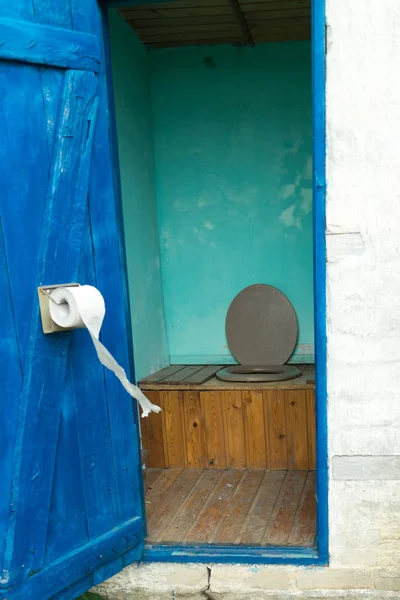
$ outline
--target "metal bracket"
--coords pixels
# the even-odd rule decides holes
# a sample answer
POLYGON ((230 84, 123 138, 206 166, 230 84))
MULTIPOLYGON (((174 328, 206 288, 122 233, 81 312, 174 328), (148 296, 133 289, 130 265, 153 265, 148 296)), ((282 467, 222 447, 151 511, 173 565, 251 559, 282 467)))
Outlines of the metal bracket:
POLYGON ((50 301, 60 304, 60 303, 55 301, 51 296, 51 291, 60 287, 79 287, 80 283, 73 283, 59 284, 55 285, 41 286, 37 288, 39 300, 40 313, 41 317, 43 333, 45 334, 63 331, 70 329, 61 327, 54 323, 51 317, 49 307, 50 301))

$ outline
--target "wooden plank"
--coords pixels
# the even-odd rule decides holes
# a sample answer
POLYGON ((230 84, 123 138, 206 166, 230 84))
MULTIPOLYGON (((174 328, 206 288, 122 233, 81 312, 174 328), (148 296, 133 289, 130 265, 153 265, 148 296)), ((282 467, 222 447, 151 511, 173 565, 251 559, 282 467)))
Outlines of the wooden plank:
POLYGON ((71 9, 70 2, 66 2, 63 0, 47 0, 44 2, 34 2, 34 6, 35 22, 38 23, 57 26, 61 28, 74 29, 71 16, 71 9))
POLYGON ((264 535, 262 542, 263 545, 287 545, 301 496, 307 475, 307 472, 301 471, 289 471, 286 476, 274 509, 264 535))
POLYGON ((147 522, 148 528, 148 535, 147 540, 152 543, 162 539, 164 532, 169 525, 175 514, 180 506, 189 494, 202 472, 197 469, 184 469, 176 479, 172 485, 163 496, 161 501, 150 518, 147 522))
POLYGON ((5 19, 0 19, 0 38, 2 42, 0 46, 0 59, 34 64, 61 67, 67 69, 85 70, 98 72, 100 67, 100 46, 97 38, 92 35, 63 28, 37 24, 25 21, 5 19))
MULTIPOLYGON (((138 14, 145 12, 150 15, 158 16, 162 14, 171 15, 183 10, 189 10, 194 11, 204 9, 227 9, 232 10, 228 3, 215 0, 196 0, 192 1, 184 0, 174 0, 173 4, 155 3, 122 9, 119 11, 122 16, 127 19, 133 18, 138 14)), ((311 9, 311 0, 239 0, 243 11, 249 6, 258 7, 259 10, 268 10, 308 8, 311 9)))
POLYGON ((262 391, 259 392, 253 391, 243 392, 243 411, 246 451, 246 464, 247 468, 264 468, 268 467, 266 452, 266 437, 265 430, 264 407, 263 395, 262 391))
POLYGON ((164 448, 163 409, 163 401, 164 397, 162 393, 149 391, 145 394, 151 402, 158 405, 162 408, 162 412, 157 414, 155 413, 150 413, 146 419, 141 419, 141 424, 145 426, 146 436, 142 440, 143 446, 148 452, 147 464, 149 468, 165 468, 168 466, 164 448), (147 446, 144 445, 147 438, 147 446))
POLYGON ((311 471, 316 469, 316 430, 315 407, 315 395, 314 390, 308 390, 305 392, 306 396, 307 420, 307 430, 308 452, 308 460, 309 462, 308 467, 311 471))
MULTIPOLYGON (((157 11, 161 9, 174 10, 184 8, 200 8, 206 6, 210 7, 217 6, 226 6, 225 0, 174 0, 174 2, 167 5, 163 2, 156 3, 156 2, 141 6, 144 8, 157 11)), ((125 9, 121 9, 121 12, 134 12, 142 7, 140 6, 132 6, 125 9)))
POLYGON ((129 553, 132 561, 137 561, 141 546, 140 541, 142 537, 142 520, 137 516, 121 523, 118 528, 114 528, 102 536, 95 538, 88 544, 83 545, 72 552, 67 553, 63 558, 55 561, 45 568, 25 579, 20 585, 8 590, 6 598, 10 600, 33 599, 43 598, 43 589, 55 600, 61 600, 70 594, 69 582, 74 586, 73 582, 86 581, 85 589, 93 584, 93 571, 88 578, 88 566, 92 569, 97 571, 133 548, 138 548, 136 552, 129 553))
POLYGON ((155 10, 142 7, 135 10, 129 11, 129 14, 126 14, 125 19, 130 23, 135 22, 136 19, 163 19, 167 22, 169 18, 186 18, 207 17, 211 20, 215 16, 221 16, 223 15, 232 17, 232 10, 230 6, 226 4, 226 5, 207 6, 207 5, 199 7, 186 7, 166 9, 164 4, 164 8, 155 10))
POLYGON ((207 470, 203 471, 190 493, 163 534, 161 541, 165 543, 179 543, 183 540, 207 501, 213 490, 222 476, 223 470, 207 470))
POLYGON ((146 5, 145 4, 123 8, 118 11, 124 18, 129 19, 139 12, 146 11, 156 15, 163 11, 169 13, 173 13, 179 10, 189 9, 193 10, 207 7, 210 8, 220 7, 225 8, 230 6, 223 0, 207 0, 197 1, 174 0, 174 2, 167 5, 163 2, 157 3, 153 3, 146 5))
MULTIPOLYGON (((85 502, 87 526, 90 538, 104 534, 110 527, 112 517, 115 527, 119 522, 118 497, 116 486, 116 474, 115 445, 117 440, 113 441, 110 426, 110 417, 103 377, 87 377, 88 362, 82 360, 82 356, 89 356, 94 346, 89 336, 71 337, 69 352, 69 371, 71 382, 63 394, 68 403, 62 413, 69 414, 68 406, 74 405, 76 413, 76 424, 81 468, 85 502), (93 410, 93 403, 81 400, 89 397, 96 398, 96 410, 93 410), (104 506, 109 506, 109 516, 104 510, 104 506)), ((59 496, 59 481, 53 481, 53 504, 59 509, 49 511, 54 522, 54 528, 49 524, 47 535, 47 560, 50 560, 48 544, 53 540, 53 548, 59 548, 60 552, 53 554, 54 558, 61 555, 64 529, 63 524, 65 517, 65 506, 69 505, 65 496, 59 496)), ((90 228, 86 227, 83 234, 82 255, 85 259, 81 261, 78 280, 93 284, 96 282, 93 254, 93 242, 90 228)), ((67 460, 73 461, 73 447, 77 445, 72 438, 67 444, 67 460)), ((72 494, 74 492, 78 469, 71 477, 72 494)), ((124 455, 122 465, 128 464, 129 456, 124 455)), ((67 521, 64 528, 69 529, 67 521)), ((70 521, 70 512, 66 516, 70 521)), ((59 445, 64 443, 60 438, 59 445)), ((63 452, 60 447, 58 452, 63 452)), ((74 542, 71 547, 76 547, 74 542)))
MULTIPOLYGON (((235 18, 229 14, 225 15, 203 16, 168 18, 132 19, 130 23, 134 29, 141 30, 156 27, 165 28, 201 25, 210 25, 211 22, 213 25, 222 24, 236 24, 235 18)), ((214 373, 221 368, 220 366, 210 365, 210 367, 215 367, 214 373)))
POLYGON ((220 544, 234 544, 241 531, 243 523, 247 516, 263 479, 265 471, 263 469, 247 470, 245 474, 226 509, 217 529, 216 529, 212 539, 213 543, 220 544))
POLYGON ((284 395, 280 390, 268 390, 263 393, 265 406, 264 409, 266 438, 267 440, 267 452, 269 467, 272 469, 283 470, 287 469, 288 464, 287 451, 286 428, 286 421, 284 395))
POLYGON ((244 432, 243 415, 242 392, 229 391, 221 393, 224 418, 224 426, 226 443, 227 461, 227 466, 241 468, 246 467, 246 456, 244 432))
MULTIPOLYGON (((185 39, 181 36, 191 37, 192 35, 203 37, 212 38, 214 33, 221 37, 225 35, 232 35, 232 32, 236 33, 241 31, 236 22, 231 24, 197 25, 198 24, 182 27, 159 27, 142 29, 134 28, 138 36, 145 39, 152 39, 156 41, 162 38, 170 37, 174 39, 185 39)), ((184 369, 185 375, 189 376, 202 368, 200 367, 189 366, 184 369)), ((178 383, 183 380, 171 376, 163 381, 163 383, 178 383)))
MULTIPOLYGON (((243 42, 240 34, 234 37, 226 36, 225 38, 222 34, 218 34, 218 37, 202 34, 197 35, 193 33, 190 38, 186 35, 177 35, 173 38, 168 36, 161 36, 150 39, 141 38, 141 40, 148 48, 158 48, 217 45, 224 44, 239 44, 243 42)), ((253 41, 259 43, 279 42, 290 41, 303 41, 311 39, 311 31, 310 27, 304 28, 301 28, 288 30, 284 29, 280 29, 276 31, 257 31, 252 33, 253 41)), ((227 388, 232 387, 231 383, 227 388)), ((258 388, 255 384, 253 388, 258 388)))
MULTIPOLYGON (((12 495, 16 436, 21 407, 19 402, 26 356, 25 350, 29 343, 31 331, 31 316, 37 297, 31 292, 36 286, 37 257, 41 236, 43 232, 42 221, 47 199, 48 177, 53 149, 54 130, 58 115, 64 71, 47 68, 40 73, 38 69, 23 67, 19 64, 3 63, 0 73, 0 88, 11 90, 24 72, 23 85, 18 85, 18 93, 1 95, 1 114, 8 116, 3 120, 0 162, 8 167, 2 171, 2 188, 4 192, 0 218, 0 268, 2 275, 0 283, 2 338, 0 363, 3 381, 0 397, 0 422, 1 468, 2 480, 0 488, 0 556, 4 556, 9 518, 14 519, 16 510, 10 511, 10 499, 12 495), (52 88, 52 94, 47 94, 42 82, 43 71, 58 72, 58 82, 52 88), (48 115, 49 96, 55 109, 48 115), (24 239, 23 249, 16 243, 17 239, 24 239), (24 229, 25 220, 30 223, 29 230, 24 229), (21 153, 21 146, 26 149, 21 153), (19 218, 24 213, 24 219, 19 218)), ((12 11, 9 15, 29 20, 32 8, 22 4, 6 7, 3 2, 2 13, 12 11)), ((0 559, 0 567, 8 568, 0 559)), ((64 387, 63 393, 68 394, 68 389, 64 387)))
MULTIPOLYGON (((21 68, 21 64, 1 63, 0 85, 3 90, 18 81, 24 71, 24 86, 20 86, 19 93, 13 98, 8 94, 1 97, 1 114, 8 114, 7 121, 3 120, 2 143, 0 147, 0 162, 7 165, 7 170, 3 172, 2 183, 3 189, 15 190, 12 202, 3 202, 1 209, 1 223, 6 270, 1 269, 9 283, 10 309, 18 347, 10 357, 10 361, 19 361, 21 365, 16 364, 22 372, 25 361, 26 350, 30 336, 30 319, 37 297, 31 291, 36 285, 37 258, 42 230, 42 218, 46 204, 50 163, 53 152, 54 131, 58 118, 59 105, 65 72, 57 69, 51 69, 21 68), (43 71, 56 73, 57 82, 53 84, 50 91, 43 83, 43 71), (20 147, 26 144, 26 139, 41 140, 44 145, 31 147, 21 154, 20 147), (35 202, 32 202, 30 194, 24 193, 20 185, 23 177, 28 190, 35 190, 35 202), (32 223, 27 233, 19 214, 24 214, 26 219, 32 223), (15 243, 15 239, 24 239, 24 253, 15 243), (22 121, 21 114, 25 115, 22 121)), ((15 394, 19 395, 22 380, 12 380, 7 377, 6 386, 12 385, 11 391, 14 399, 8 413, 7 426, 9 433, 15 434, 16 424, 13 417, 18 415, 18 408, 15 404, 15 394)), ((2 364, 5 373, 9 367, 10 377, 14 367, 2 364)), ((3 357, 12 348, 6 345, 3 351, 3 357)), ((6 476, 6 468, 3 472, 5 486, 6 476)), ((10 450, 15 444, 10 440, 10 450)))
POLYGON ((295 19, 301 18, 306 19, 309 21, 311 17, 311 11, 307 8, 303 8, 296 10, 278 10, 274 11, 268 10, 255 10, 244 7, 243 11, 246 17, 247 23, 261 23, 268 22, 275 23, 275 20, 286 22, 290 21, 291 22, 295 19))
POLYGON ((168 466, 201 468, 236 467, 240 468, 307 469, 312 465, 308 458, 312 438, 304 426, 307 420, 306 390, 285 391, 281 390, 249 391, 198 392, 189 388, 189 391, 147 392, 151 401, 165 408, 160 415, 150 414, 146 421, 142 421, 144 447, 149 451, 148 466, 163 468, 168 466), (286 406, 285 394, 299 394, 302 401, 286 406), (290 446, 287 438, 290 432, 290 446))
MULTIPOLYGON (((175 6, 176 2, 174 2, 174 7, 165 7, 158 9, 151 9, 147 7, 141 6, 136 9, 124 11, 124 17, 129 23, 134 23, 138 20, 162 20, 167 24, 169 20, 181 18, 185 19, 208 18, 211 24, 214 18, 223 16, 232 17, 234 13, 231 6, 227 4, 221 5, 203 5, 196 7, 181 7, 175 6)), ((301 3, 297 6, 295 2, 275 3, 246 2, 240 4, 241 9, 245 16, 252 13, 262 13, 262 19, 271 18, 284 18, 309 17, 311 14, 311 7, 305 3, 301 3)))
POLYGON ((217 527, 231 499, 245 474, 245 470, 241 469, 230 469, 223 472, 221 477, 208 500, 204 506, 196 520, 184 538, 184 543, 210 543, 217 527))
POLYGON ((205 440, 206 464, 208 468, 216 468, 227 467, 226 448, 225 442, 224 421, 224 408, 222 402, 221 394, 217 392, 200 392, 200 396, 202 408, 202 412, 205 425, 205 440))
POLYGON ((164 469, 154 468, 147 468, 146 470, 147 472, 147 476, 146 474, 147 480, 148 488, 151 489, 159 477, 163 474, 165 470, 164 469))
POLYGON ((164 384, 172 385, 181 383, 188 377, 195 373, 196 373, 202 369, 202 366, 196 365, 191 366, 186 366, 182 369, 176 372, 171 374, 162 380, 164 384))
POLYGON ((221 370, 221 366, 217 365, 206 365, 201 370, 196 373, 185 379, 184 383, 188 385, 198 385, 203 383, 207 381, 213 377, 217 371, 221 370))
POLYGON ((2 16, 9 18, 25 20, 29 21, 33 21, 35 17, 34 12, 33 3, 23 3, 19 2, 17 3, 2 3, 2 16))
POLYGON ((239 0, 243 11, 250 7, 254 7, 254 9, 263 10, 271 10, 284 9, 291 10, 289 9, 308 8, 311 10, 311 0, 258 0, 239 0))
POLYGON ((163 392, 159 393, 162 399, 163 412, 162 410, 164 450, 166 463, 166 467, 184 467, 186 463, 184 436, 182 413, 183 411, 182 396, 182 392, 174 391, 163 392))
POLYGON ((150 520, 154 513, 159 507, 166 493, 173 484, 177 478, 182 472, 183 468, 172 468, 168 469, 163 469, 161 474, 152 486, 148 490, 145 499, 146 514, 147 520, 150 520))
POLYGON ((183 398, 184 420, 184 426, 186 446, 186 466, 189 468, 205 468, 206 460, 204 422, 202 416, 201 406, 199 392, 194 391, 192 392, 182 392, 183 398))
POLYGON ((288 468, 298 470, 307 470, 309 465, 308 454, 307 423, 306 392, 302 390, 296 391, 285 391, 285 407, 286 417, 288 468))
MULTIPOLYGON (((86 11, 82 11, 83 5, 81 0, 69 0, 68 3, 70 7, 68 11, 68 6, 64 9, 66 12, 70 12, 73 26, 73 29, 77 31, 86 31, 102 37, 102 25, 99 19, 98 7, 90 4, 85 3, 86 11)), ((64 3, 63 0, 49 0, 53 2, 64 3)))
POLYGON ((272 31, 271 30, 265 31, 261 30, 257 31, 253 31, 252 35, 255 42, 265 43, 269 42, 290 41, 296 41, 307 40, 311 39, 311 26, 303 26, 298 28, 282 28, 278 30, 272 31))
POLYGON ((252 34, 257 35, 267 35, 272 38, 284 35, 299 34, 306 34, 308 35, 311 30, 311 22, 300 24, 283 24, 279 26, 275 26, 270 22, 264 21, 259 23, 251 24, 251 28, 252 34))
POLYGON ((157 383, 162 381, 169 376, 177 373, 179 371, 184 369, 184 365, 171 365, 144 378, 139 382, 140 386, 147 383, 157 383))
POLYGON ((311 547, 315 545, 316 531, 316 476, 315 472, 309 472, 305 483, 302 495, 292 529, 289 538, 289 545, 294 546, 307 547, 311 547))
POLYGON ((284 18, 286 19, 277 19, 263 20, 261 21, 257 19, 253 20, 250 15, 248 18, 249 22, 249 26, 252 32, 259 31, 268 31, 272 32, 276 31, 280 31, 283 29, 300 29, 304 27, 306 29, 311 26, 311 17, 299 17, 292 19, 284 18))
MULTIPOLYGON (((113 109, 106 110, 109 100, 107 80, 102 75, 99 79, 100 110, 97 122, 93 157, 91 167, 89 194, 90 222, 92 237, 92 253, 94 258, 96 274, 95 285, 102 291, 107 309, 107 316, 104 321, 101 332, 102 340, 109 351, 126 368, 128 377, 133 375, 132 368, 131 338, 125 333, 131 330, 128 310, 121 310, 121 306, 128 307, 127 284, 123 266, 124 260, 120 245, 123 225, 116 173, 117 153, 115 141, 111 124, 113 109), (116 201, 110 201, 114 196, 116 201)), ((140 471, 131 466, 140 464, 139 448, 137 442, 139 413, 136 402, 127 401, 126 392, 112 371, 102 368, 106 393, 115 472, 119 517, 121 521, 128 520, 134 514, 141 514, 141 502, 137 491, 139 483, 140 471)), ((103 41, 98 11, 91 3, 87 4, 83 16, 82 3, 78 0, 71 0, 72 16, 75 28, 88 27, 103 41)), ((92 377, 99 376, 99 364, 96 356, 91 369, 87 366, 87 372, 92 377)), ((85 397, 81 395, 81 401, 86 401, 85 397)))
POLYGON ((236 44, 240 43, 240 39, 238 35, 237 37, 231 39, 227 38, 222 39, 216 38, 206 39, 196 40, 198 39, 193 39, 181 41, 174 41, 150 42, 146 42, 142 40, 146 47, 155 49, 156 48, 188 47, 199 46, 217 45, 230 44, 236 44))
POLYGON ((268 523, 270 519, 286 475, 286 471, 266 471, 262 482, 255 498, 251 506, 248 514, 244 522, 240 533, 237 538, 236 543, 252 545, 259 545, 261 542, 268 523))
MULTIPOLYGON (((213 376, 205 381, 203 384, 199 383, 197 389, 207 391, 212 390, 231 391, 246 391, 253 390, 257 391, 268 390, 301 389, 314 389, 314 382, 306 383, 313 377, 314 369, 313 365, 298 365, 303 373, 296 379, 270 383, 243 383, 222 381, 213 376)), ((169 389, 168 385, 163 385, 163 383, 150 383, 141 385, 142 389, 147 390, 156 390, 169 389)), ((196 386, 186 380, 176 385, 175 389, 180 390, 196 389, 196 386)), ((173 42, 177 45, 185 45, 185 41, 181 42, 173 42)), ((222 43, 228 43, 225 39, 219 41, 222 43)), ((217 39, 213 37, 213 42, 218 43, 217 39)), ((199 40, 199 43, 205 43, 204 40, 199 40)), ((166 43, 162 42, 160 47, 166 43)))
MULTIPOLYGON (((19 407, 19 416, 14 458, 12 504, 19 509, 11 513, 8 539, 13 541, 13 547, 6 548, 7 563, 12 551, 11 564, 6 564, 15 580, 10 582, 10 586, 30 571, 41 568, 45 558, 46 526, 49 512, 59 430, 61 397, 55 398, 54 391, 65 378, 70 336, 57 336, 49 342, 43 334, 36 304, 32 313, 23 384, 19 407), (29 519, 16 517, 29 514, 29 519), (31 509, 40 506, 40 511, 31 509)), ((51 260, 50 256, 63 256, 72 280, 76 280, 79 270, 80 252, 87 212, 87 203, 92 144, 98 105, 96 76, 92 73, 81 71, 66 71, 59 107, 59 117, 49 179, 47 201, 43 216, 42 234, 37 259, 35 281, 55 281, 59 275, 59 261, 51 260), (69 222, 73 218, 75 226, 60 237, 59 222, 69 222)))
POLYGON ((0 296, 2 300, 0 304, 0 320, 2 324, 2 342, 1 369, 5 376, 2 392, 0 396, 0 426, 2 477, 0 496, 0 556, 3 557, 4 547, 10 511, 10 499, 12 492, 12 480, 15 440, 18 418, 19 408, 16 400, 19 396, 21 388, 23 368, 21 362, 21 356, 17 333, 14 310, 10 277, 1 216, 0 214, 0 270, 3 275, 0 279, 0 296))
MULTIPOLYGON (((64 387, 57 443, 57 448, 52 485, 52 494, 47 525, 46 544, 46 563, 49 564, 65 554, 65 548, 75 548, 86 543, 97 536, 105 533, 111 529, 110 524, 118 525, 118 518, 113 467, 107 420, 105 425, 102 410, 102 393, 99 397, 100 416, 91 415, 95 422, 92 429, 84 410, 76 414, 74 393, 69 382, 64 387), (98 443, 93 449, 93 438, 96 434, 95 424, 99 424, 100 435, 106 433, 102 449, 98 443), (104 480, 102 476, 102 469, 87 468, 90 458, 98 465, 99 457, 104 470, 104 480), (107 500, 111 513, 105 515, 104 504, 107 500), (82 440, 82 429, 87 429, 88 437, 82 440), (104 448, 104 459, 101 454, 104 448)), ((89 403, 80 403, 82 408, 89 403)))
POLYGON ((251 33, 249 29, 248 24, 244 16, 239 3, 238 0, 228 0, 237 19, 243 38, 244 43, 249 46, 253 45, 253 41, 251 33))
POLYGON ((164 409, 160 415, 152 414, 141 424, 144 429, 143 446, 149 451, 148 466, 161 468, 169 466, 201 468, 236 467, 240 468, 307 469, 313 464, 309 460, 309 448, 313 441, 307 430, 306 390, 286 391, 212 392, 182 391, 172 390, 168 392, 147 392, 152 402, 157 403, 164 409))

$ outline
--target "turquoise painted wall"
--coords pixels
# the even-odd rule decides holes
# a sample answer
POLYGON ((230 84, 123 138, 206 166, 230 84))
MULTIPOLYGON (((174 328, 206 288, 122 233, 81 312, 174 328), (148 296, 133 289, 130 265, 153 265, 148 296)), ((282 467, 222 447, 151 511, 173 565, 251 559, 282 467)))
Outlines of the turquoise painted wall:
POLYGON ((289 297, 297 312, 300 329, 296 360, 311 360, 313 351, 312 168, 311 72, 311 46, 306 42, 259 45, 254 48, 236 48, 228 46, 158 50, 151 52, 151 90, 154 119, 154 142, 165 310, 169 347, 172 362, 233 362, 226 344, 224 328, 226 312, 231 301, 243 287, 256 283, 269 283, 279 288, 289 297))
POLYGON ((136 377, 138 379, 165 366, 169 360, 164 314, 164 307, 160 263, 160 254, 156 198, 152 119, 150 96, 150 68, 149 53, 139 41, 133 31, 116 11, 109 10, 113 81, 114 86, 124 219, 135 358, 136 377))

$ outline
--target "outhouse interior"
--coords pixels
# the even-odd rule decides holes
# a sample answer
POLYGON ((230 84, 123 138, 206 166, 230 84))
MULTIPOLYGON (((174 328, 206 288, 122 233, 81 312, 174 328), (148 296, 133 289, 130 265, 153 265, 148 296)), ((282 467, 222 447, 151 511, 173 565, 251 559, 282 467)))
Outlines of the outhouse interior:
POLYGON ((109 9, 111 60, 136 378, 145 394, 163 411, 141 420, 148 543, 271 546, 315 546, 315 447, 312 157, 311 0, 179 0, 109 9), (288 363, 299 366, 301 377, 269 383, 227 382, 215 377, 221 366, 237 363, 227 343, 225 322, 229 305, 241 290, 256 283, 273 286, 287 296, 297 315, 298 339, 288 363))

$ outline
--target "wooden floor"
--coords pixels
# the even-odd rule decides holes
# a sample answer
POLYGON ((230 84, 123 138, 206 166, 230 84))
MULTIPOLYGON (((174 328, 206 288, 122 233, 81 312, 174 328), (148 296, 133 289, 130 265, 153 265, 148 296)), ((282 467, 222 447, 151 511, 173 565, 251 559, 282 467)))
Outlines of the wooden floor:
POLYGON ((146 503, 148 534, 147 541, 153 543, 198 544, 237 544, 312 547, 315 542, 316 521, 315 512, 315 471, 274 471, 262 469, 193 469, 171 468, 167 469, 148 469, 146 503))

